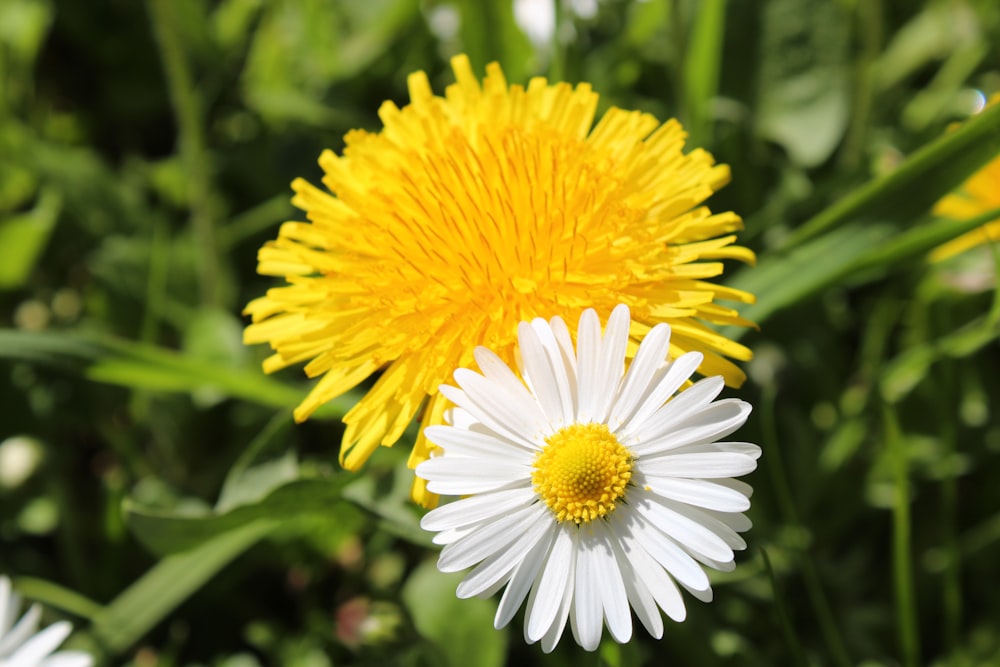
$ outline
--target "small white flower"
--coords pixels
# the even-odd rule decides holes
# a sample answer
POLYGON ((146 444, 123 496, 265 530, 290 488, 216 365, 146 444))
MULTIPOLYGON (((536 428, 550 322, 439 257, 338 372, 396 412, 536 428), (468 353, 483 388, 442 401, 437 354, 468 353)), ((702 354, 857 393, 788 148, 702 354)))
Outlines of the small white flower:
POLYGON ((61 651, 53 653, 71 632, 71 624, 65 620, 51 625, 39 632, 38 625, 41 612, 40 605, 34 604, 15 624, 20 606, 20 596, 13 592, 10 579, 5 576, 0 576, 0 667, 91 667, 93 663, 92 657, 84 653, 75 651, 61 651))
POLYGON ((732 478, 754 471, 761 448, 746 442, 717 442, 745 423, 751 406, 737 399, 715 400, 724 385, 721 377, 706 378, 676 394, 702 362, 696 351, 668 361, 670 329, 664 323, 649 330, 625 373, 630 321, 628 307, 618 306, 610 316, 603 338, 596 312, 588 309, 580 318, 575 352, 568 328, 560 318, 521 323, 518 333, 524 382, 494 354, 480 346, 474 354, 482 374, 461 368, 453 375, 460 388, 443 385, 440 390, 454 405, 446 425, 426 428, 426 436, 444 451, 416 468, 433 493, 468 496, 427 513, 421 523, 443 547, 437 566, 446 573, 474 567, 457 589, 458 597, 490 596, 506 586, 494 621, 497 629, 508 624, 526 598, 524 638, 549 652, 557 645, 568 619, 575 639, 585 650, 597 649, 605 623, 616 642, 627 642, 632 636, 631 608, 649 633, 659 639, 664 631, 660 609, 677 622, 687 613, 677 584, 702 601, 711 601, 712 593, 703 565, 728 572, 735 567, 733 550, 747 546, 738 534, 752 525, 742 512, 749 508, 750 485, 732 478))

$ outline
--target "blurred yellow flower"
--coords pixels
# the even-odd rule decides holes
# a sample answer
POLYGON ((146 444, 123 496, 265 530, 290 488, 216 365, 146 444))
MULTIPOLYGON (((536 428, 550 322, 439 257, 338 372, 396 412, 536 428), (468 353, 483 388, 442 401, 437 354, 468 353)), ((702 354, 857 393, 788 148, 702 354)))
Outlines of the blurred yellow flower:
MULTIPOLYGON (((958 220, 966 220, 986 214, 990 211, 1000 209, 1000 156, 998 156, 970 177, 955 191, 945 196, 934 206, 933 213, 938 216, 958 220)), ((939 246, 932 251, 929 257, 930 261, 940 261, 961 253, 973 247, 991 242, 1000 241, 1000 217, 980 227, 959 236, 939 246)), ((1000 93, 991 97, 987 106, 991 106, 1000 102, 1000 93)))
MULTIPOLYGON (((705 323, 750 326, 735 310, 716 303, 717 298, 752 303, 753 295, 705 281, 722 274, 724 258, 754 262, 752 251, 733 244, 743 223, 734 212, 714 214, 700 204, 729 180, 729 169, 702 150, 682 153, 685 134, 675 119, 662 124, 649 114, 612 108, 593 126, 598 97, 585 82, 575 87, 535 77, 527 86, 508 85, 498 64, 491 64, 481 84, 464 55, 451 60, 457 82, 435 97, 423 71, 409 75, 410 104, 401 109, 387 101, 380 109, 381 132, 351 131, 342 156, 328 150, 320 156, 326 190, 295 179, 293 203, 305 211, 310 222, 287 222, 260 251, 258 272, 288 281, 246 306, 254 322, 245 329, 245 343, 269 343, 276 352, 263 363, 267 373, 304 361, 308 377, 323 376, 293 414, 302 422, 318 407, 383 369, 378 381, 346 416, 340 460, 347 469, 358 469, 378 445, 392 446, 422 408, 422 426, 441 423, 446 401, 437 390, 457 368, 471 366, 476 345, 487 346, 512 365, 518 324, 539 317, 576 321, 585 309, 594 308, 605 318, 618 303, 626 304, 633 314, 632 338, 638 340, 657 322, 672 325, 671 357, 695 350, 703 352, 702 375, 723 375, 729 385, 739 386, 746 376, 730 359, 749 360, 750 350, 711 330, 705 323)), ((421 431, 408 462, 412 468, 427 458, 432 448, 421 431)), ((428 507, 438 502, 417 479, 413 498, 428 507)))

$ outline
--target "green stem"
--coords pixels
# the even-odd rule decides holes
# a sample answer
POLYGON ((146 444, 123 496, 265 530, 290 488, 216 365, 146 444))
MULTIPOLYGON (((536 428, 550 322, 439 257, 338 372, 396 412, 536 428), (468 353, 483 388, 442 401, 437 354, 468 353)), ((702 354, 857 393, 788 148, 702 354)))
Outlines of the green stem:
POLYGON ((920 656, 910 542, 911 538, 910 493, 907 456, 895 413, 891 406, 885 405, 883 409, 886 444, 892 464, 894 480, 893 510, 893 568, 900 646, 902 654, 902 663, 908 667, 917 667, 920 663, 920 656))
MULTIPOLYGON (((946 622, 945 631, 945 642, 951 655, 958 646, 962 619, 961 560, 957 531, 958 502, 957 497, 957 474, 949 465, 949 469, 943 480, 941 489, 942 509, 944 516, 944 548, 946 561, 943 576, 943 602, 946 622)), ((943 436, 946 449, 945 458, 950 462, 954 460, 956 445, 954 424, 948 419, 943 436)))
POLYGON ((548 69, 548 78, 550 82, 556 82, 564 80, 566 76, 566 46, 561 36, 563 21, 572 20, 563 9, 562 2, 556 1, 554 5, 555 16, 551 47, 551 56, 548 69))
POLYGON ((869 0, 856 5, 857 20, 860 24, 861 48, 857 61, 856 70, 855 103, 849 128, 846 134, 840 158, 840 162, 845 171, 856 169, 864 158, 865 138, 871 125, 870 120, 874 89, 875 71, 878 57, 881 52, 883 37, 883 7, 882 0, 869 0))
POLYGON ((139 334, 139 340, 153 344, 157 338, 157 327, 163 316, 163 304, 165 300, 168 269, 168 238, 166 222, 156 217, 152 222, 152 235, 150 241, 150 254, 145 302, 145 308, 139 334))
MULTIPOLYGON (((942 585, 942 593, 945 621, 944 634, 945 644, 950 655, 958 648, 962 611, 961 570, 961 555, 958 540, 958 518, 957 471, 954 466, 957 450, 956 418, 954 413, 947 410, 943 403, 938 402, 943 450, 942 456, 948 465, 941 483, 941 499, 943 522, 943 547, 945 558, 942 585)), ((955 374, 955 365, 951 363, 938 364, 940 376, 940 388, 946 396, 958 396, 960 392, 955 374)), ((946 332, 953 330, 950 311, 946 310, 935 320, 944 320, 935 323, 944 326, 946 332)))
POLYGON ((219 274, 219 259, 212 214, 210 170, 203 129, 203 117, 201 101, 195 87, 185 54, 175 0, 147 0, 155 35, 160 51, 171 101, 178 124, 180 154, 188 179, 191 213, 191 224, 196 246, 201 297, 202 305, 218 305, 221 301, 219 274))
POLYGON ((780 588, 766 549, 760 548, 761 555, 772 586, 772 594, 775 605, 775 610, 783 633, 793 658, 793 664, 801 666, 808 665, 804 651, 792 626, 789 613, 784 601, 784 596, 780 588))
MULTIPOLYGON (((762 397, 763 406, 761 420, 765 440, 766 462, 765 467, 769 470, 771 481, 784 521, 790 526, 799 531, 807 530, 799 519, 784 466, 774 416, 776 393, 773 387, 767 387, 762 397)), ((834 618, 834 614, 824 591, 814 562, 808 549, 803 549, 800 554, 801 572, 808 597, 828 650, 834 662, 841 667, 849 667, 853 664, 834 618)))

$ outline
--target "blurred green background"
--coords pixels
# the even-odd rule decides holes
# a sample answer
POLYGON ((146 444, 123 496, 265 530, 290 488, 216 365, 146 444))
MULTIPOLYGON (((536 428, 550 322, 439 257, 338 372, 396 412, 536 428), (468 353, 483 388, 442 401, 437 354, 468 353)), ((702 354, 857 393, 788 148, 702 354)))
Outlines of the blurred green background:
POLYGON ((972 115, 1000 85, 1000 6, 993 0, 568 0, 559 2, 263 0, 0 0, 0 572, 79 630, 70 643, 93 651, 101 664, 251 666, 587 664, 857 665, 1000 665, 1000 421, 990 411, 1000 393, 998 251, 985 246, 938 265, 926 262, 927 250, 973 226, 930 216, 933 203, 1000 151, 1000 113, 985 112, 953 133, 945 128, 972 115), (426 69, 438 93, 452 80, 447 58, 464 50, 478 71, 498 59, 512 83, 534 75, 593 84, 604 108, 616 105, 682 119, 692 140, 732 167, 733 182, 708 203, 745 216, 744 242, 760 255, 757 268, 729 267, 724 281, 755 292, 759 303, 744 310, 760 331, 729 331, 756 351, 745 388, 729 392, 753 403, 756 411, 739 436, 763 446, 747 550, 734 573, 715 576, 716 602, 688 600, 689 618, 656 642, 641 633, 625 647, 606 639, 598 655, 583 654, 568 636, 550 657, 522 643, 519 617, 507 631, 492 630, 493 601, 454 599, 455 579, 433 569, 434 552, 407 497, 406 446, 378 452, 361 476, 338 470, 339 417, 357 396, 345 396, 305 425, 291 426, 290 410, 308 389, 298 368, 267 378, 258 369, 266 350, 241 346, 242 306, 274 283, 255 275, 255 253, 285 219, 295 219, 288 184, 297 175, 319 182, 318 155, 355 126, 377 131, 380 101, 406 102, 406 74, 426 69))

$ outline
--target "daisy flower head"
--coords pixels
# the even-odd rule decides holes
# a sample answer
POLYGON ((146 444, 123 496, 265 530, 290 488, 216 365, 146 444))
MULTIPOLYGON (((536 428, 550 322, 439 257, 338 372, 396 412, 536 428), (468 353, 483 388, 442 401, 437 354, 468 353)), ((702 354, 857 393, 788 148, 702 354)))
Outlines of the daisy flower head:
POLYGON ((17 621, 21 600, 19 595, 13 592, 10 578, 0 575, 0 667, 91 667, 94 663, 92 657, 84 653, 76 651, 55 651, 70 633, 72 628, 70 623, 65 621, 57 622, 38 632, 41 609, 36 603, 17 621))
MULTIPOLYGON (((381 131, 350 131, 342 156, 326 150, 318 160, 325 173, 322 188, 300 179, 293 182, 294 204, 305 211, 309 222, 287 222, 259 254, 258 273, 286 280, 245 307, 253 322, 244 330, 246 344, 268 343, 275 353, 263 362, 266 373, 306 361, 306 375, 321 378, 293 414, 302 422, 318 407, 382 370, 377 382, 346 416, 340 459, 345 468, 356 470, 379 445, 391 446, 422 410, 422 426, 439 424, 447 403, 437 390, 455 368, 472 365, 474 348, 485 345, 511 364, 518 322, 558 315, 574 321, 591 305, 609 311, 620 302, 631 306, 636 335, 662 321, 673 326, 672 352, 701 351, 701 374, 722 375, 731 386, 741 385, 745 375, 731 360, 749 360, 749 349, 713 331, 710 324, 752 325, 718 300, 752 302, 751 294, 709 282, 723 272, 722 259, 754 260, 752 251, 733 244, 743 223, 734 212, 713 214, 702 202, 729 181, 729 170, 701 149, 683 153, 685 133, 676 120, 661 123, 647 113, 611 108, 594 124, 599 96, 586 84, 550 83, 539 77, 526 85, 508 85, 498 64, 489 65, 484 81, 477 80, 465 55, 452 59, 456 81, 437 97, 423 71, 409 75, 409 104, 401 108, 388 101, 380 107, 381 131)), ((414 445, 410 468, 427 458, 431 447, 421 434, 414 445)), ((436 504, 418 482, 413 497, 427 506, 436 504)))
POLYGON ((425 436, 442 450, 415 469, 431 492, 464 497, 427 513, 420 524, 443 546, 437 566, 447 573, 473 568, 458 586, 458 597, 489 596, 505 587, 495 618, 495 627, 504 627, 525 603, 524 633, 527 643, 540 641, 544 652, 554 649, 569 621, 575 641, 587 650, 597 649, 605 624, 615 641, 628 642, 632 633, 631 608, 652 637, 663 637, 661 610, 676 622, 686 618, 680 587, 706 602, 713 597, 704 566, 726 571, 734 569, 734 550, 746 548, 740 534, 752 525, 742 512, 749 508, 750 485, 732 478, 754 471, 761 449, 751 443, 719 441, 740 427, 749 416, 750 404, 734 399, 715 400, 723 387, 722 377, 707 377, 681 390, 702 361, 700 352, 689 352, 670 362, 671 328, 662 323, 648 332, 625 371, 630 325, 629 309, 622 304, 611 313, 603 337, 596 311, 587 309, 580 317, 575 350, 568 328, 560 317, 519 324, 520 377, 495 354, 481 347, 474 352, 481 373, 461 368, 453 374, 458 387, 443 385, 440 392, 456 405, 447 415, 449 424, 427 427, 425 436))
MULTIPOLYGON (((932 211, 935 215, 956 220, 970 220, 1000 208, 1000 155, 999 155, 967 179, 958 189, 939 200, 932 211)), ((931 253, 929 259, 934 262, 944 260, 981 245, 1000 241, 1000 216, 978 228, 961 235, 935 248, 931 253)), ((1000 103, 1000 93, 990 97, 987 107, 1000 103)))

